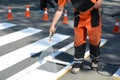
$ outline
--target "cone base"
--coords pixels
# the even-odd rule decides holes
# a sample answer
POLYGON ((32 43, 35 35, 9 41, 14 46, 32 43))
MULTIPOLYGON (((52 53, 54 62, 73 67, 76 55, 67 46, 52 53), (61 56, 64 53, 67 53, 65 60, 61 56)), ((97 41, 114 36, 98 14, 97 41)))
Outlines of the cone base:
POLYGON ((30 12, 26 12, 25 15, 25 17, 30 18, 31 16, 30 12))
POLYGON ((115 25, 113 31, 115 33, 120 33, 119 26, 117 25, 115 25))
POLYGON ((25 16, 26 18, 30 18, 32 16, 25 16))
POLYGON ((63 22, 63 24, 68 24, 68 22, 63 22))

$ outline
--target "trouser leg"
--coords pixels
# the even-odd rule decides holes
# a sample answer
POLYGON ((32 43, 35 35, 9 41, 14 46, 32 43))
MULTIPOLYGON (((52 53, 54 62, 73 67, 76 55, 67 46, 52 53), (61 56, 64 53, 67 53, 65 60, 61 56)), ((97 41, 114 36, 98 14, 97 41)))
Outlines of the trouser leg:
POLYGON ((85 25, 84 27, 82 23, 79 23, 80 19, 80 17, 76 15, 80 14, 78 13, 80 12, 75 11, 74 16, 75 16, 74 21, 74 44, 75 48, 74 57, 74 63, 75 63, 73 67, 81 67, 79 66, 83 63, 84 59, 84 55, 86 50, 86 42, 87 28, 86 30, 85 25))
POLYGON ((44 0, 40 0, 40 10, 44 10, 44 0))
POLYGON ((74 62, 74 67, 79 68, 81 67, 79 66, 83 63, 84 59, 84 55, 86 48, 86 43, 85 43, 77 47, 75 47, 74 62))
POLYGON ((80 28, 76 28, 74 29, 75 31, 74 43, 75 49, 74 56, 74 60, 75 66, 73 67, 80 67, 78 66, 82 64, 84 60, 84 56, 86 49, 86 28, 82 27, 80 28))
POLYGON ((58 0, 55 0, 56 3, 58 3, 58 0))
POLYGON ((90 41, 90 56, 92 60, 91 67, 92 69, 97 70, 98 70, 99 66, 98 61, 99 63, 100 57, 100 49, 99 44, 100 46, 101 33, 101 29, 99 25, 98 27, 94 28, 92 28, 92 31, 90 35, 89 33, 90 41), (93 30, 94 30, 94 31, 93 32, 93 30))
POLYGON ((98 62, 100 57, 100 49, 99 44, 96 46, 95 46, 91 44, 90 45, 90 56, 92 60, 92 62, 98 62))
POLYGON ((78 73, 82 67, 82 64, 84 60, 83 57, 84 59, 84 55, 86 47, 86 43, 85 43, 81 45, 76 47, 75 48, 74 60, 74 64, 72 70, 70 71, 74 74, 78 73))
POLYGON ((75 29, 74 27, 74 34, 75 32, 74 39, 74 43, 75 49, 74 56, 74 60, 75 66, 73 67, 80 67, 78 66, 82 64, 84 60, 84 56, 86 49, 86 28, 84 27, 79 27, 81 28, 76 27, 75 29))
POLYGON ((54 4, 51 0, 47 0, 47 3, 51 5, 53 9, 54 7, 55 9, 55 5, 54 4))
POLYGON ((90 56, 92 60, 91 65, 90 65, 93 70, 99 70, 99 64, 98 64, 100 60, 100 50, 99 45, 95 46, 91 44, 90 45, 90 54, 91 52, 90 56))
POLYGON ((101 39, 101 35, 102 31, 100 30, 102 30, 101 26, 102 28, 101 19, 100 22, 98 26, 94 27, 90 27, 90 25, 87 26, 89 26, 88 29, 89 43, 90 43, 89 47, 90 49, 90 55, 92 59, 97 61, 100 57, 100 47, 99 47, 101 39))
POLYGON ((47 0, 44 0, 44 9, 48 7, 47 4, 47 0))

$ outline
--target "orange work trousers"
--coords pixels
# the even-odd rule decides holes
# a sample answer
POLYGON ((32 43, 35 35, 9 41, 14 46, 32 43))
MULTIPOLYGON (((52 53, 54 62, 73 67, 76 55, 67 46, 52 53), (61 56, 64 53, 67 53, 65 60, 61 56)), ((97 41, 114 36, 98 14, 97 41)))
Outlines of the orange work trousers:
POLYGON ((74 46, 76 47, 81 45, 85 43, 86 43, 86 36, 90 37, 89 38, 89 40, 90 44, 91 44, 95 46, 99 45, 101 37, 101 33, 103 33, 101 31, 102 27, 100 26, 102 26, 101 22, 101 18, 98 19, 100 19, 99 22, 98 26, 94 27, 92 27, 91 20, 91 14, 90 11, 86 12, 82 14, 81 14, 75 18, 78 20, 75 20, 75 23, 77 23, 77 25, 75 25, 74 30, 74 46))

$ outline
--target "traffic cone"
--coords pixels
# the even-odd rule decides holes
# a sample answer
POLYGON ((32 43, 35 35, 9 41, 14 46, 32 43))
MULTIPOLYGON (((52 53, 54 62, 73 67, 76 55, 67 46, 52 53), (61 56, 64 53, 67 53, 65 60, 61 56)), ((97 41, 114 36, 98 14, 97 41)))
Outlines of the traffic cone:
POLYGON ((48 11, 47 7, 46 9, 45 7, 43 16, 42 20, 47 21, 49 20, 48 11))
POLYGON ((113 32, 116 33, 120 33, 119 27, 120 27, 119 23, 119 19, 114 20, 116 21, 114 27, 113 32))
POLYGON ((30 6, 28 5, 26 5, 26 8, 25 17, 30 18, 31 17, 30 10, 30 6))
POLYGON ((67 10, 65 10, 64 13, 63 21, 61 21, 65 24, 68 24, 68 21, 67 10))
POLYGON ((8 12, 7 19, 9 20, 13 20, 12 8, 13 7, 8 7, 8 12))

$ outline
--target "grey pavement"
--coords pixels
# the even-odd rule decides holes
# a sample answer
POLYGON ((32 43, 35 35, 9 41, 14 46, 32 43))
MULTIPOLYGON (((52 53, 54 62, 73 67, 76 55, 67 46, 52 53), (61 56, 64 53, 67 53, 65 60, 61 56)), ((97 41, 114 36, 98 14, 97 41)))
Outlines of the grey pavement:
MULTIPOLYGON (((23 39, 9 44, 4 46, 0 47, 0 57, 5 54, 14 50, 22 47, 26 45, 34 42, 47 36, 48 36, 49 32, 48 34, 49 27, 52 21, 53 16, 55 12, 54 9, 50 8, 48 9, 49 17, 49 21, 43 21, 42 19, 43 13, 38 12, 39 10, 39 0, 1 0, 0 3, 0 23, 5 22, 7 22, 17 24, 15 27, 3 30, 0 30, 0 36, 3 36, 10 33, 21 30, 28 27, 31 27, 43 30, 43 32, 23 39), (24 14, 25 12, 25 8, 26 4, 30 4, 31 18, 25 18, 24 14), (7 16, 8 6, 12 6, 13 17, 14 19, 10 21, 8 19, 7 21, 7 16)), ((104 0, 103 7, 103 11, 102 15, 103 25, 102 38, 104 38, 108 40, 107 44, 104 45, 101 49, 101 55, 103 62, 99 63, 101 64, 101 70, 98 72, 91 70, 87 68, 83 69, 82 71, 77 74, 72 74, 69 72, 62 76, 59 80, 113 80, 112 76, 115 72, 120 66, 120 49, 119 51, 120 45, 120 33, 113 33, 112 31, 114 27, 116 17, 120 19, 120 1, 118 0, 104 0)), ((72 37, 70 39, 58 45, 53 46, 55 50, 56 50, 68 43, 72 42, 73 40, 73 19, 71 18, 73 14, 73 9, 68 7, 71 7, 71 3, 68 3, 65 9, 68 9, 68 17, 70 18, 69 23, 68 25, 61 24, 58 28, 57 31, 57 33, 69 35, 72 37)), ((9 77, 13 75, 36 62, 37 62, 38 58, 28 58, 26 59, 20 63, 5 70, 1 71, 0 72, 0 80, 4 80, 9 77)), ((73 55, 74 51, 73 47, 72 49, 68 50, 67 53, 71 55, 73 55)), ((84 64, 88 67, 89 63, 90 62, 84 64)))

